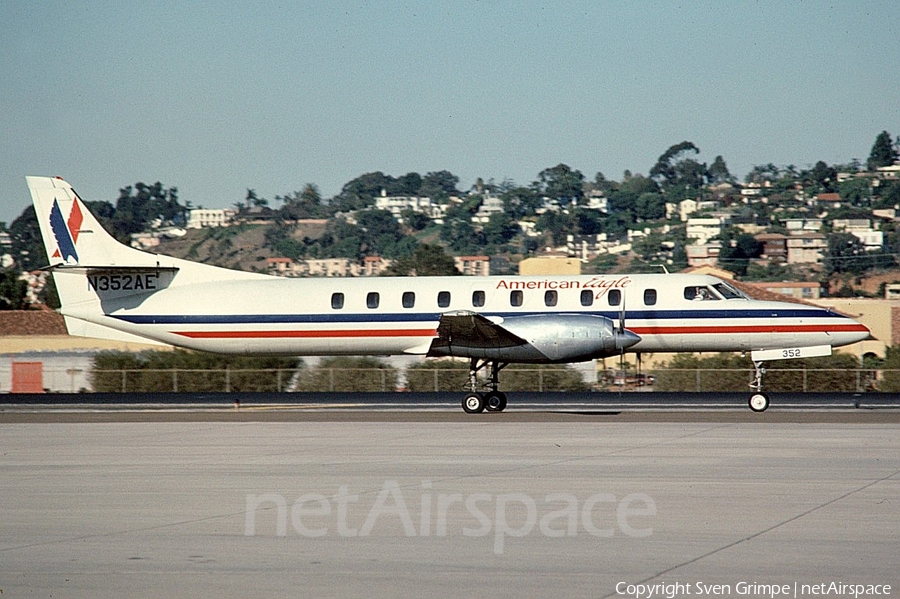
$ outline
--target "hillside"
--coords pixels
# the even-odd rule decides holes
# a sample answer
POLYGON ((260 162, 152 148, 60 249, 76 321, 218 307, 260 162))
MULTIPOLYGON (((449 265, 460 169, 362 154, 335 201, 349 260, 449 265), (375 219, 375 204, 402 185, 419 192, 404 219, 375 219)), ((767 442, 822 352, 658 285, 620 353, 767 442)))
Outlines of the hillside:
POLYGON ((267 258, 277 256, 273 251, 265 247, 265 235, 266 225, 239 225, 241 226, 189 230, 185 236, 178 238, 162 239, 156 251, 170 256, 239 270, 265 272, 267 258))

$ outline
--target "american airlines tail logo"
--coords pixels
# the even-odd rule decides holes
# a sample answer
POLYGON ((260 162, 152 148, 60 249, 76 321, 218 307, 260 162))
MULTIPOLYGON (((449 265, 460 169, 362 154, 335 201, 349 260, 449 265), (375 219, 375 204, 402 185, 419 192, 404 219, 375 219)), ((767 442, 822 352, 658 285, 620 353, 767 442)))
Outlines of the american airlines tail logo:
POLYGON ((60 258, 67 262, 70 257, 78 263, 78 257, 75 246, 83 219, 83 215, 77 200, 73 202, 68 220, 64 220, 58 201, 54 200, 50 213, 50 223, 58 248, 53 254, 52 258, 60 258))

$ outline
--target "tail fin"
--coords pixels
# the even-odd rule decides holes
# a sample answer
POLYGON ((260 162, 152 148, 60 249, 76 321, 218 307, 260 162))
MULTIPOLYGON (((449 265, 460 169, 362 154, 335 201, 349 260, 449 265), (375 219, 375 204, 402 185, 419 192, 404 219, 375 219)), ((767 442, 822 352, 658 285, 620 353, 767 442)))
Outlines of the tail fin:
POLYGON ((154 256, 120 243, 107 232, 85 206, 71 186, 61 178, 39 177, 28 176, 26 180, 31 193, 50 265, 55 267, 66 266, 96 267, 115 266, 151 266, 155 263, 154 256))
POLYGON ((101 226, 69 184, 60 178, 28 176, 26 180, 31 193, 50 265, 61 303, 60 312, 65 316, 69 334, 123 340, 140 339, 123 329, 119 321, 109 316, 115 312, 134 308, 150 297, 172 287, 202 282, 269 277, 261 274, 235 271, 145 252, 120 243, 101 226))

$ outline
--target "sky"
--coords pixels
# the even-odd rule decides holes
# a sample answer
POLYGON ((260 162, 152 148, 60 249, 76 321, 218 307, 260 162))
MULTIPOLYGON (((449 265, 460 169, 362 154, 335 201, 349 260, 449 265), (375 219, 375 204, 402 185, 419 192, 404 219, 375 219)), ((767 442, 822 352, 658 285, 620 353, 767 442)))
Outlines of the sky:
POLYGON ((808 167, 821 160, 834 165, 867 158, 878 132, 900 135, 900 15, 895 0, 840 2, 816 1, 555 1, 325 2, 157 2, 0 0, 0 221, 11 222, 30 204, 25 175, 63 176, 85 199, 115 201, 121 188, 139 181, 178 188, 180 200, 208 208, 228 207, 244 199, 248 188, 271 201, 314 182, 327 199, 358 175, 379 170, 392 176, 449 169, 466 189, 479 178, 528 184, 544 169, 563 162, 592 180, 597 172, 618 181, 625 170, 646 174, 668 147, 687 139, 701 150, 698 160, 709 163, 722 154, 732 174, 742 179, 755 164, 808 167))

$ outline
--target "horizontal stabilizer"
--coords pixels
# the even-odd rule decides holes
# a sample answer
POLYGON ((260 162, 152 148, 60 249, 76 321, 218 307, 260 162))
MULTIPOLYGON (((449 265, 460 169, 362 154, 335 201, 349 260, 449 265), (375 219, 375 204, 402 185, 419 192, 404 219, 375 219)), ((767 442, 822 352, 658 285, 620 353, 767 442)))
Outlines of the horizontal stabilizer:
POLYGON ((111 265, 72 265, 62 263, 54 265, 51 265, 42 269, 53 272, 67 272, 77 274, 124 273, 151 272, 177 272, 180 268, 173 266, 149 266, 145 265, 135 266, 111 265))

